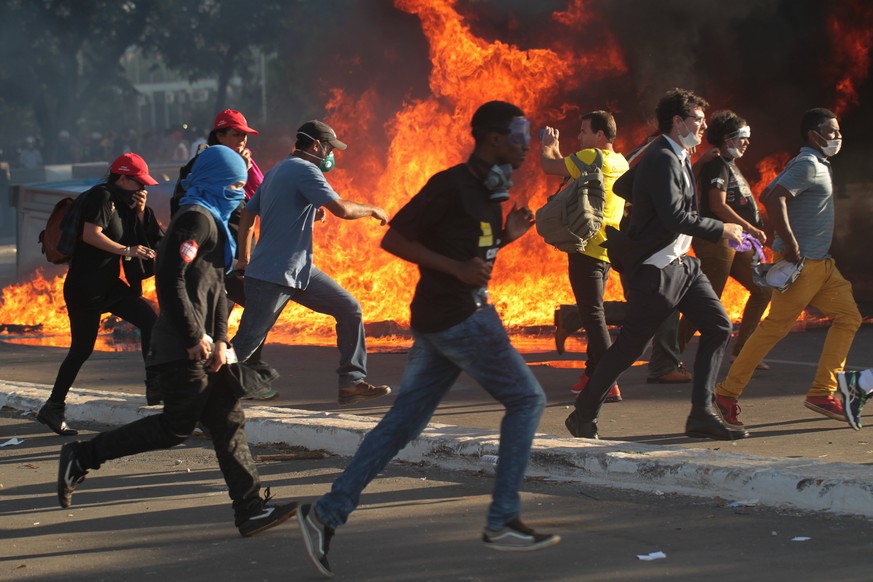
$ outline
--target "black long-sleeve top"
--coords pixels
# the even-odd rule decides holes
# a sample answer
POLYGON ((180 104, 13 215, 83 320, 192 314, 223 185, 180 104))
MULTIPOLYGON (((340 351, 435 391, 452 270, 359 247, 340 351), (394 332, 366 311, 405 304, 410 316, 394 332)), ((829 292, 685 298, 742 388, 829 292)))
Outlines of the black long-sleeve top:
POLYGON ((156 289, 161 311, 153 329, 148 364, 158 364, 187 358, 187 349, 197 344, 205 332, 216 341, 227 341, 227 306, 224 285, 225 253, 224 235, 209 212, 198 206, 186 205, 173 217, 158 251, 156 273, 156 289))

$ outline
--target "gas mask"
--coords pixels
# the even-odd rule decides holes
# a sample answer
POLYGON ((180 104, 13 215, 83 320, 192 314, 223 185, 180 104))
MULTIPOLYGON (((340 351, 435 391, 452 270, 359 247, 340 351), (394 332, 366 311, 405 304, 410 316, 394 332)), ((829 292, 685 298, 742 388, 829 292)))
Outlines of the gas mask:
POLYGON ((323 173, 327 173, 335 167, 335 162, 334 153, 330 152, 326 157, 321 158, 321 162, 319 166, 323 173))
MULTIPOLYGON (((320 160, 319 168, 323 173, 327 173, 335 167, 335 159, 333 151, 332 151, 325 156, 321 156, 304 151, 300 152, 303 153, 319 160, 320 160)), ((315 141, 319 141, 304 132, 298 132, 299 135, 303 135, 315 141)))
POLYGON ((490 191, 489 201, 498 202, 502 202, 509 199, 509 189, 513 184, 511 179, 512 171, 512 164, 502 164, 500 165, 493 165, 490 169, 483 183, 486 188, 490 191))

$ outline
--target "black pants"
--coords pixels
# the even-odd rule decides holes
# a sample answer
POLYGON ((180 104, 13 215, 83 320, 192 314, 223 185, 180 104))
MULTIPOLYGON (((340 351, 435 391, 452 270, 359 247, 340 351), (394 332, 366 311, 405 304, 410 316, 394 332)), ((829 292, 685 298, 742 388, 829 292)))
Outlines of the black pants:
POLYGON ((157 316, 149 303, 140 297, 128 296, 114 303, 106 309, 68 307, 71 333, 71 343, 68 353, 58 371, 49 401, 63 403, 83 364, 92 354, 99 330, 101 315, 107 311, 134 325, 140 330, 141 340, 141 348, 144 359, 150 344, 150 335, 157 316))
POLYGON ((611 341, 605 317, 603 300, 605 288, 610 270, 610 263, 579 253, 568 253, 568 276, 575 298, 582 325, 587 335, 587 350, 586 373, 590 376, 595 369, 599 360, 610 345, 611 341))
POLYGON ((700 341, 693 368, 692 408, 696 410, 708 409, 711 405, 716 378, 720 368, 725 348, 730 338, 732 327, 724 308, 705 275, 700 270, 697 258, 685 257, 661 269, 650 265, 642 265, 628 278, 625 290, 628 301, 628 313, 617 339, 602 357, 586 388, 575 403, 580 419, 591 420, 597 418, 602 404, 610 388, 620 375, 636 361, 663 322, 678 309, 700 332, 700 341))
POLYGON ((170 448, 183 442, 192 434, 198 421, 204 425, 211 435, 215 452, 237 515, 246 514, 246 510, 259 503, 260 480, 246 438, 244 413, 228 385, 218 382, 216 374, 207 374, 202 362, 182 360, 151 367, 156 373, 164 405, 162 412, 100 434, 83 444, 80 460, 86 469, 98 469, 105 461, 153 450, 170 448))
POLYGON ((678 341, 678 332, 680 321, 679 311, 675 311, 665 319, 653 336, 651 357, 647 371, 648 378, 658 378, 679 368, 681 359, 678 341))

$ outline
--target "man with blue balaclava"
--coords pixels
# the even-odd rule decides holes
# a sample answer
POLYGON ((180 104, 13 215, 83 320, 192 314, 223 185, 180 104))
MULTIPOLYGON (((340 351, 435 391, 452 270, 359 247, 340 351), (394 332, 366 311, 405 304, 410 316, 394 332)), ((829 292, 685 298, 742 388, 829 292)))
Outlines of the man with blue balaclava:
POLYGON ((281 505, 270 504, 269 487, 261 498, 259 476, 246 439, 244 414, 230 384, 218 372, 228 364, 227 311, 224 276, 231 267, 236 245, 229 233, 227 219, 244 197, 247 168, 242 156, 227 147, 218 145, 209 148, 198 157, 189 175, 183 182, 186 192, 158 250, 156 270, 156 290, 161 310, 152 332, 152 339, 146 362, 150 371, 155 373, 164 405, 162 412, 100 434, 88 441, 67 443, 61 450, 58 480, 58 496, 61 507, 70 507, 73 491, 90 470, 98 469, 106 461, 153 450, 169 448, 186 441, 199 422, 209 431, 234 509, 235 525, 242 536, 248 537, 279 524, 295 514, 297 503, 291 502, 281 505))

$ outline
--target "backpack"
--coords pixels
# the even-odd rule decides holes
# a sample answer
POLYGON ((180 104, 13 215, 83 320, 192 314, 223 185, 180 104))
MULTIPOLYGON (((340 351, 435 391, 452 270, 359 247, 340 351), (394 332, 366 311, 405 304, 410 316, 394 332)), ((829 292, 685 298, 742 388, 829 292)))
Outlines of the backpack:
POLYGON ((39 235, 38 241, 41 246, 41 251, 49 262, 55 264, 64 264, 70 261, 78 238, 81 236, 82 224, 82 218, 81 214, 83 205, 89 190, 79 195, 74 199, 70 197, 65 197, 56 204, 47 220, 46 227, 39 235))
POLYGON ((201 143, 194 155, 185 165, 180 168, 179 177, 176 182, 173 193, 170 200, 170 218, 174 217, 178 210, 180 205, 180 200, 186 195, 186 190, 182 187, 181 182, 189 175, 198 156, 210 146, 201 143))
POLYGON ((558 193, 551 196, 544 206, 536 212, 536 229, 545 242, 564 252, 579 252, 584 250, 588 241, 596 235, 602 227, 605 198, 604 181, 602 172, 603 154, 599 149, 595 149, 597 155, 591 164, 584 164, 574 153, 570 157, 580 171, 580 176, 568 184, 566 179, 558 193))

